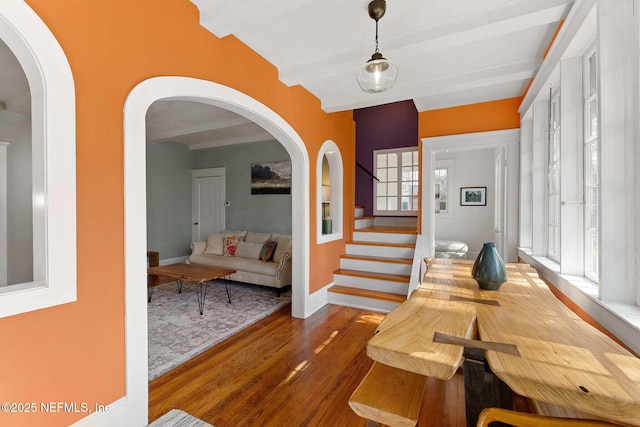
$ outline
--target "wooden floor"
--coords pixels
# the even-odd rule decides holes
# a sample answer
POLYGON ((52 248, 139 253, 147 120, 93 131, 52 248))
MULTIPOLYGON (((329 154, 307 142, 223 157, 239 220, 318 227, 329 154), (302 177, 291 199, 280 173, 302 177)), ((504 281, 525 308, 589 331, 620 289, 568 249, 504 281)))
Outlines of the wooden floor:
MULTIPOLYGON (((298 426, 345 426, 364 427, 367 422, 354 414, 348 405, 349 397, 373 363, 365 354, 366 343, 384 316, 378 313, 350 308, 328 305, 306 320, 292 318, 288 306, 149 384, 149 422, 174 408, 181 409, 218 427, 263 426, 293 427, 298 426)), ((465 427, 463 380, 460 373, 448 382, 429 379, 423 402, 420 427, 465 427)))

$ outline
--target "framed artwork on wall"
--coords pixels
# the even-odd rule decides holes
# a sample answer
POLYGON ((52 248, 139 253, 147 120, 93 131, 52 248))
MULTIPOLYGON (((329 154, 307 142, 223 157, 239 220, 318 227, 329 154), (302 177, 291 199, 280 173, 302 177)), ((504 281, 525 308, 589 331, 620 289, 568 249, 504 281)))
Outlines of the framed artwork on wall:
POLYGON ((486 187, 462 187, 461 191, 460 206, 486 206, 486 187))
POLYGON ((287 160, 285 161, 267 162, 255 163, 251 164, 251 194, 291 194, 291 162, 287 160))

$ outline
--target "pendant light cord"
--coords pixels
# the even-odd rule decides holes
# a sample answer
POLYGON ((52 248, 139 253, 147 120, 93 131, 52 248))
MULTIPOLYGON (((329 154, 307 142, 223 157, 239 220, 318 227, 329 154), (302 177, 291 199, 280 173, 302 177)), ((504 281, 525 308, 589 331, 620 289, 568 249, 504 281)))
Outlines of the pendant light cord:
POLYGON ((378 20, 376 19, 375 21, 376 25, 375 42, 375 53, 379 53, 378 42, 378 20))

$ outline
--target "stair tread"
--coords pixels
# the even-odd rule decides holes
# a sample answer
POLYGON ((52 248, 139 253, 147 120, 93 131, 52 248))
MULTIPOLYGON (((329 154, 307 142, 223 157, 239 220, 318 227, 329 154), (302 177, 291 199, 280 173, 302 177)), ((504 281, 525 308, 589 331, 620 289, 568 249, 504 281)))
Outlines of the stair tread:
POLYGON ((406 299, 406 295, 402 295, 388 292, 384 292, 371 290, 338 285, 334 285, 327 291, 338 293, 369 298, 382 300, 403 303, 406 299))
POLYGON ((357 241, 352 241, 347 242, 346 244, 368 246, 394 247, 395 248, 415 248, 415 244, 405 243, 395 243, 379 242, 357 241))
POLYGON ((344 269, 339 269, 335 271, 334 270, 334 274, 349 276, 354 276, 366 278, 373 279, 385 280, 398 282, 409 283, 410 279, 410 276, 394 274, 372 272, 356 270, 344 269))
POLYGON ((341 256, 342 259, 347 259, 367 261, 380 262, 392 263, 399 264, 412 264, 414 259, 402 258, 382 257, 359 255, 350 255, 346 254, 341 256))

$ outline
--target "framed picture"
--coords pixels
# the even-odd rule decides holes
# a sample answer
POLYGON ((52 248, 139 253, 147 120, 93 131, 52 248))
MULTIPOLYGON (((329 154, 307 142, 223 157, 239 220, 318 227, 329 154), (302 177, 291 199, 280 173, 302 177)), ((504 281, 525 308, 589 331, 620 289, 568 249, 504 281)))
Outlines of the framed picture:
POLYGON ((462 187, 461 191, 460 206, 486 206, 486 187, 462 187))
POLYGON ((251 166, 251 194, 291 194, 291 162, 287 160, 285 161, 269 162, 253 163, 251 166))

